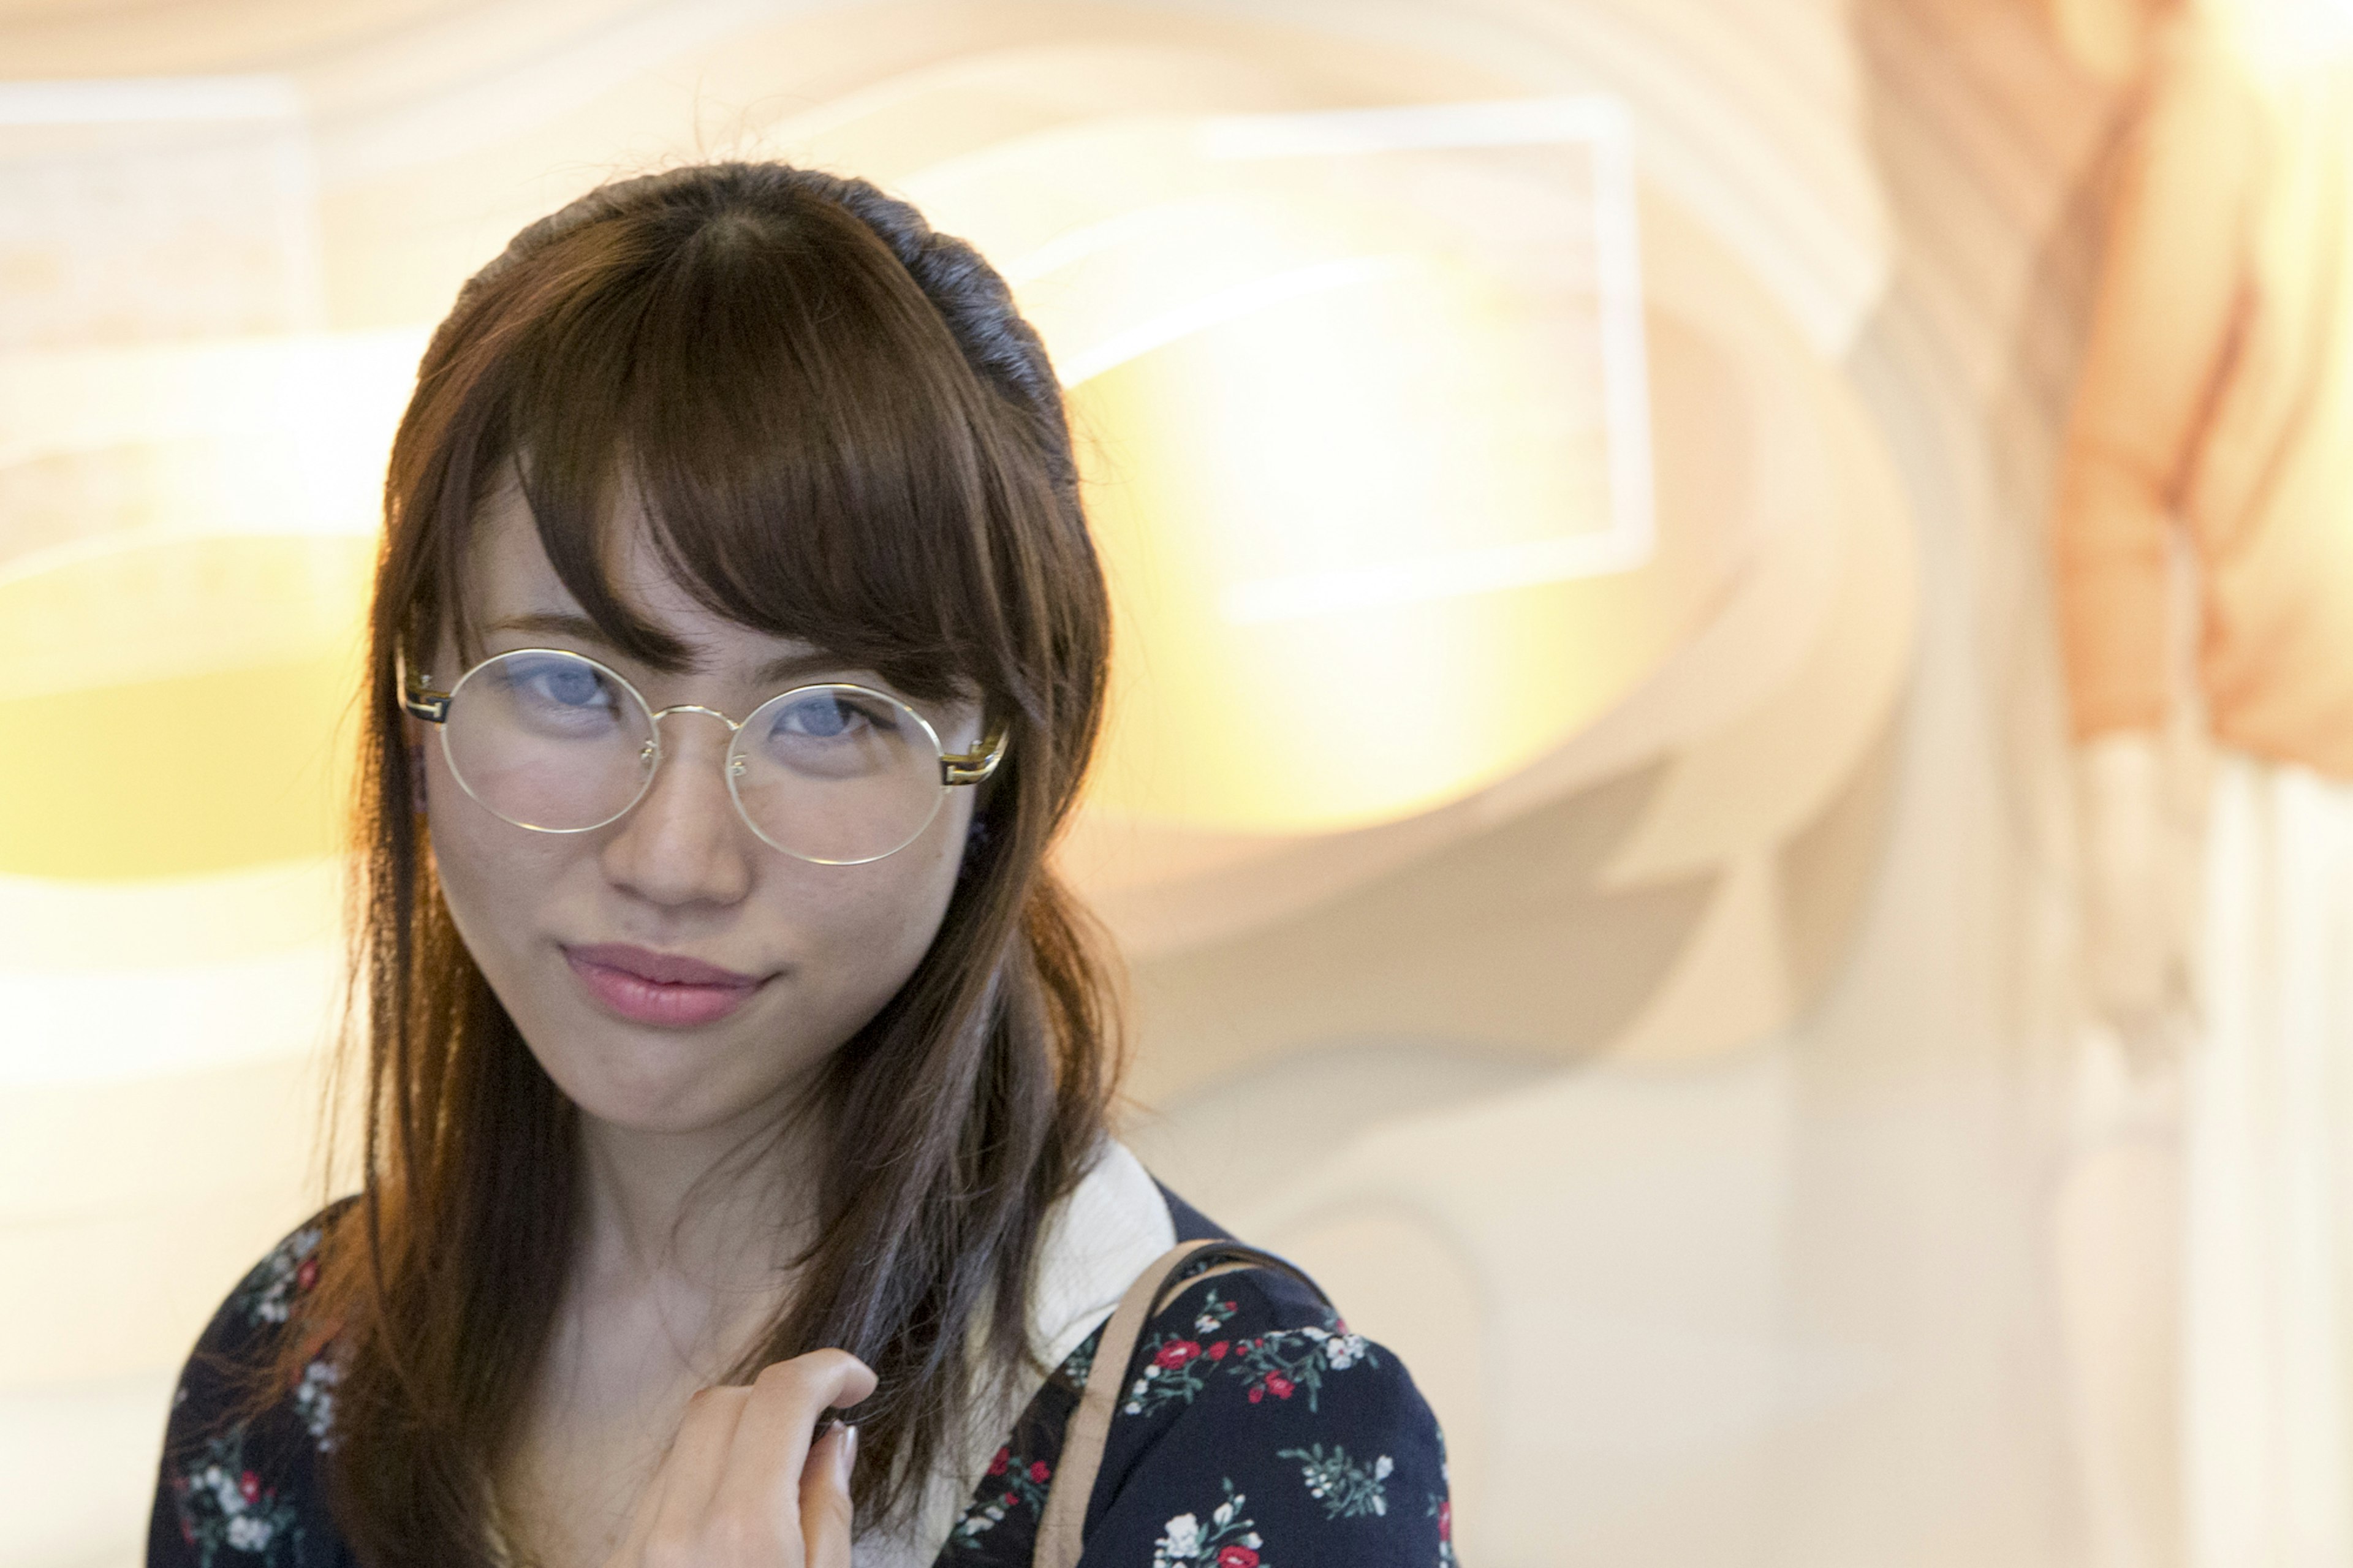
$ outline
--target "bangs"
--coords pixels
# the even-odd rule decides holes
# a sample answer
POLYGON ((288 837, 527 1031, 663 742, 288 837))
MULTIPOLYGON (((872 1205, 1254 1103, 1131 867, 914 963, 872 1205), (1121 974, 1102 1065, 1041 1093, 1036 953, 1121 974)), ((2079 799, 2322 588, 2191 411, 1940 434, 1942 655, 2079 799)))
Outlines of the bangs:
MULTIPOLYGON (((765 634, 801 639, 923 697, 1007 692, 1021 684, 1010 666, 991 542, 1025 504, 1051 504, 1039 479, 1008 462, 997 408, 938 313, 889 248, 848 213, 809 201, 785 214, 684 209, 591 258, 560 256, 548 281, 567 297, 519 331, 484 385, 503 388, 472 468, 476 494, 488 468, 512 457, 544 550, 562 581, 614 646, 656 668, 681 668, 689 650, 641 616, 615 587, 628 520, 641 510, 659 560, 677 582, 713 613, 765 634), (581 261, 603 276, 582 287, 581 261)), ((445 532, 447 571, 465 547, 462 525, 445 532)))

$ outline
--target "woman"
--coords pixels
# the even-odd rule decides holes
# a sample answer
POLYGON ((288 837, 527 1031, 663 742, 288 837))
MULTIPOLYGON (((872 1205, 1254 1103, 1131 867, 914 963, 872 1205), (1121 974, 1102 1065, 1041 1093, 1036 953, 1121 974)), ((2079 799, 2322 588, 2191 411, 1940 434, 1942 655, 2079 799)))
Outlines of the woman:
POLYGON ((1037 339, 977 254, 865 184, 769 163, 694 167, 607 186, 527 229, 466 289, 429 347, 394 448, 372 632, 357 971, 367 1046, 365 1185, 280 1244, 227 1300, 192 1358, 167 1432, 150 1563, 770 1563, 908 1564, 1027 1563, 1046 1516, 1053 1550, 1106 1563, 1432 1564, 1451 1556, 1439 1431, 1405 1373, 1280 1268, 1201 1269, 1164 1301, 1138 1279, 1179 1240, 1219 1235, 1107 1136, 1114 1029, 1085 923, 1042 861, 1076 795, 1101 716, 1108 623, 1057 384, 1037 339), (1112 1306, 1137 1295, 1141 1343, 1089 1382, 1112 1306))

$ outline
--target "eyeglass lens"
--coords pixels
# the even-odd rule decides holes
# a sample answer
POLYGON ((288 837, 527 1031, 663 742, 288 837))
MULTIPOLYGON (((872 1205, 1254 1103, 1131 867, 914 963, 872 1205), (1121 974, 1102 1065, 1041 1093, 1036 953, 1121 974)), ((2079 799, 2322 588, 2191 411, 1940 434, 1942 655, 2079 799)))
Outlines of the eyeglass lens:
MULTIPOLYGON (((550 650, 522 650, 493 657, 470 671, 453 691, 442 735, 449 766, 470 795, 509 823, 543 831, 575 832, 604 826, 628 811, 644 794, 659 756, 657 721, 641 699, 614 674, 582 656, 550 650)), ((734 731, 726 759, 728 784, 743 817, 767 843, 807 860, 848 864, 880 858, 909 844, 935 816, 944 795, 937 740, 918 715, 886 694, 849 684, 801 688, 769 700, 734 731)))

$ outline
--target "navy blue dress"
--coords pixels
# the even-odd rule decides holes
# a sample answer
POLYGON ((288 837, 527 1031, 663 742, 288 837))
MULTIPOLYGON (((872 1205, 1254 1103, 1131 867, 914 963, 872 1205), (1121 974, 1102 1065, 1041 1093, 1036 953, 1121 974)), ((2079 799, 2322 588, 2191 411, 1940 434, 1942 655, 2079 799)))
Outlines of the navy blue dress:
MULTIPOLYGON (((1356 1334, 1298 1280, 1269 1269, 1219 1273, 1179 1290, 1145 1329, 1085 1514, 1083 1568, 1451 1568, 1451 1516, 1441 1436, 1430 1411, 1393 1352, 1356 1334)), ((327 1510, 320 1455, 333 1446, 336 1363, 328 1339, 276 1403, 240 1419, 241 1371, 274 1355, 285 1334, 304 1331, 302 1308, 332 1208, 283 1240, 234 1289, 203 1335, 179 1384, 168 1426, 148 1545, 149 1568, 357 1568, 327 1510)), ((1089 1373, 1100 1330, 1057 1368, 1018 1417, 935 1560, 935 1568, 1024 1568, 1067 1427, 1089 1373)), ((1163 1187, 1180 1241, 1227 1234, 1163 1187)))

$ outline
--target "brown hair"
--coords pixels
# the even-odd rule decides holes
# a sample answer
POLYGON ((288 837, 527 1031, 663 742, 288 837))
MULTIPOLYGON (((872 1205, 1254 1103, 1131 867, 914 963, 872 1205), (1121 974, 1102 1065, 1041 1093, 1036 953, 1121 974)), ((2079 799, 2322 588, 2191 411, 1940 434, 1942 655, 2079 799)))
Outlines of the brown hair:
POLYGON ((428 649, 445 626, 469 646, 463 584, 469 524, 500 475, 518 471, 542 542, 563 582, 617 647, 659 666, 683 651, 622 602, 605 573, 616 494, 636 486, 664 564, 706 605, 753 629, 808 639, 922 696, 973 691, 1010 733, 1006 763, 978 803, 967 862, 936 939, 902 990, 829 1060, 817 1106, 828 1156, 799 1288, 736 1373, 823 1345, 848 1348, 878 1372, 880 1391, 860 1407, 860 1520, 902 1522, 965 1421, 975 1373, 1030 1363, 1026 1310, 1043 1215, 1077 1181, 1103 1133, 1117 1067, 1113 1022, 1087 921, 1041 861, 1076 793, 1100 723, 1109 623, 1104 587, 1082 515, 1059 384, 1001 279, 971 249, 870 185, 771 163, 685 168, 605 186, 526 229, 467 286, 428 346, 392 453, 373 622, 360 817, 365 869, 353 953, 366 1084, 364 1192, 332 1233, 318 1301, 342 1335, 332 1484, 337 1520, 364 1563, 488 1563, 493 1474, 546 1342, 575 1236, 575 1113, 532 1056, 454 930, 422 841, 395 678, 396 652, 428 649))

